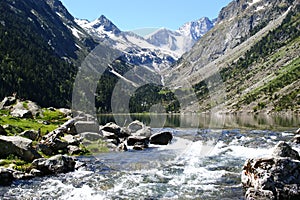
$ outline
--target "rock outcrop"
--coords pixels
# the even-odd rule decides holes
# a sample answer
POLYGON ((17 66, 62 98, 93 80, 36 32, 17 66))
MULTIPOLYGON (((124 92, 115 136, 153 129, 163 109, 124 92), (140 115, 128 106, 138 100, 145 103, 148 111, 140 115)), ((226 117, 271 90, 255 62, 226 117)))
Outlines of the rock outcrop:
POLYGON ((242 182, 244 187, 248 188, 246 193, 245 198, 250 200, 259 199, 276 199, 280 200, 289 199, 300 199, 300 161, 298 152, 292 149, 287 143, 283 142, 279 142, 274 149, 272 156, 267 158, 250 159, 246 161, 243 168, 242 177, 242 182))
POLYGON ((41 155, 33 148, 32 147, 32 140, 25 138, 17 136, 0 136, 0 158, 5 158, 10 155, 15 155, 26 161, 30 162, 34 160, 34 159, 41 158, 41 155))

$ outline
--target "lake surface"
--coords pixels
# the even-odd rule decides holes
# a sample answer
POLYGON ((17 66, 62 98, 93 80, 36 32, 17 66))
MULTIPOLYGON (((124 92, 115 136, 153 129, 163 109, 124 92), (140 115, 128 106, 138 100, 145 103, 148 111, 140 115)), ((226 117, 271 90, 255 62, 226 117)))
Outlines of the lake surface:
MULTIPOLYGON (((143 115, 140 120, 152 125, 155 120, 164 120, 165 128, 161 127, 162 122, 157 123, 157 127, 153 128, 153 132, 164 130, 172 131, 174 138, 169 146, 157 146, 153 145, 145 151, 114 152, 78 158, 80 160, 87 163, 86 167, 75 172, 25 181, 17 181, 10 187, 0 188, 0 199, 133 199, 211 199, 243 199, 244 191, 240 180, 243 163, 249 158, 267 156, 272 152, 272 148, 280 141, 288 142, 294 136, 293 132, 299 127, 299 117, 262 117, 248 115, 243 117, 233 116, 219 116, 215 118, 210 116, 180 115, 173 116, 169 115, 152 117, 152 124, 148 116, 143 115)), ((103 124, 110 116, 101 118, 103 124)), ((300 146, 292 145, 296 150, 300 151, 300 146)))

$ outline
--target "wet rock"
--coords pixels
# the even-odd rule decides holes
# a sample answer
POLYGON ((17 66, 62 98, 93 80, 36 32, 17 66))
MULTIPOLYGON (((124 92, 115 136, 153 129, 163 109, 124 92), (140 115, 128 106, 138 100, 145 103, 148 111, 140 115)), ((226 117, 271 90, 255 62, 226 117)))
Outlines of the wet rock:
POLYGON ((13 183, 14 178, 12 172, 5 168, 0 168, 0 186, 7 186, 11 185, 12 181, 13 183))
POLYGON ((123 142, 118 146, 118 151, 128 151, 127 145, 123 142))
POLYGON ((28 110, 20 109, 15 109, 11 112, 11 116, 13 117, 22 118, 33 118, 32 112, 28 110))
POLYGON ((298 134, 300 134, 300 128, 298 129, 297 129, 295 133, 298 134))
POLYGON ((129 124, 127 128, 130 134, 135 136, 139 136, 150 137, 151 135, 151 131, 150 127, 147 126, 141 122, 136 120, 129 124))
POLYGON ((272 156, 277 157, 286 157, 297 160, 300 160, 300 158, 298 152, 290 147, 288 144, 282 141, 278 143, 275 147, 273 151, 272 156))
POLYGON ((36 150, 32 148, 32 140, 25 138, 17 136, 0 136, 0 156, 1 158, 5 158, 11 154, 14 155, 18 156, 22 159, 30 162, 34 160, 34 159, 41 158, 41 155, 38 154, 36 150))
POLYGON ((69 156, 61 155, 56 155, 48 159, 42 158, 34 160, 32 163, 33 168, 38 170, 42 172, 43 175, 56 174, 61 173, 65 173, 70 172, 75 170, 75 165, 76 163, 74 158, 69 156))
POLYGON ((87 132, 83 132, 85 133, 81 133, 80 136, 85 139, 91 141, 96 141, 102 138, 102 137, 99 133, 87 132))
POLYGON ((296 135, 292 140, 292 142, 297 143, 295 144, 300 144, 300 135, 296 135))
POLYGON ((150 142, 151 144, 162 145, 168 145, 171 141, 173 138, 173 137, 172 133, 168 132, 160 132, 162 133, 157 133, 151 136, 150 138, 150 142))
POLYGON ((127 145, 130 146, 134 146, 136 144, 141 144, 141 143, 146 145, 147 146, 149 142, 149 138, 148 137, 140 136, 131 136, 127 138, 127 145))
POLYGON ((43 176, 43 174, 40 170, 36 169, 31 169, 30 174, 36 177, 43 176))
POLYGON ((137 151, 143 150, 147 148, 148 148, 148 143, 142 142, 138 142, 134 144, 133 149, 135 150, 139 150, 137 151))
POLYGON ((19 134, 20 137, 24 137, 34 141, 35 140, 37 139, 38 135, 38 131, 32 130, 28 130, 26 131, 25 131, 19 134))
POLYGON ((108 123, 102 127, 101 128, 101 129, 104 133, 105 131, 107 135, 109 132, 111 136, 113 134, 111 134, 112 132, 115 136, 116 137, 121 138, 125 138, 129 136, 130 136, 129 132, 125 129, 121 127, 116 124, 111 122, 112 123, 108 123))
POLYGON ((99 126, 97 122, 95 121, 77 121, 75 124, 76 129, 78 134, 85 132, 92 132, 99 133, 99 126))
POLYGON ((266 198, 271 199, 295 199, 300 198, 300 163, 299 156, 298 152, 294 150, 287 144, 283 142, 279 142, 276 146, 273 151, 272 157, 267 158, 249 159, 245 162, 243 169, 242 176, 242 182, 244 187, 248 188, 245 196, 247 200, 248 199, 262 199, 266 198))
POLYGON ((7 134, 6 130, 0 125, 0 135, 2 135, 6 136, 7 134))

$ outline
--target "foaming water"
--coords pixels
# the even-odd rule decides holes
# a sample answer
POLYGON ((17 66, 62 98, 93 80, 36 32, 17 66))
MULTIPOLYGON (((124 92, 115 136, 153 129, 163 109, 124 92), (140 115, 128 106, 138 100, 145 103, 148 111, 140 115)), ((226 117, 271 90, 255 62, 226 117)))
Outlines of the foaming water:
POLYGON ((48 177, 41 178, 37 178, 27 181, 20 181, 16 182, 10 187, 0 188, 0 194, 3 199, 243 199, 243 190, 240 179, 242 167, 247 158, 266 156, 270 154, 275 144, 279 141, 289 141, 293 135, 287 132, 282 132, 262 131, 256 130, 244 132, 239 130, 203 130, 198 133, 194 130, 174 130, 175 137, 171 145, 165 146, 157 146, 153 145, 148 149, 144 151, 132 151, 120 153, 112 153, 102 154, 90 157, 82 157, 78 159, 87 163, 86 168, 71 173, 48 177))

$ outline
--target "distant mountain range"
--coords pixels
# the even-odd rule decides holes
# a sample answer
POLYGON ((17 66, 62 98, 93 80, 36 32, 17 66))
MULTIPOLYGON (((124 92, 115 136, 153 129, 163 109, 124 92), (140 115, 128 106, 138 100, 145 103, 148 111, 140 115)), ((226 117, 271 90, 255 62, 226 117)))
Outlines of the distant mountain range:
MULTIPOLYGON (((177 30, 159 29, 149 35, 142 37, 132 32, 122 31, 103 15, 91 22, 86 20, 76 19, 72 16, 59 0, 1 0, 0 8, 0 99, 15 92, 22 98, 32 100, 43 106, 70 107, 74 80, 82 62, 91 51, 98 47, 107 48, 111 47, 122 53, 107 69, 98 84, 96 95, 96 107, 99 112, 111 112, 111 95, 118 80, 123 79, 129 82, 124 76, 128 71, 137 71, 142 68, 159 76, 158 86, 148 86, 140 90, 143 94, 135 94, 130 104, 135 112, 149 111, 152 105, 162 103, 168 112, 187 112, 210 111, 237 112, 241 111, 254 112, 261 111, 268 112, 291 111, 300 113, 299 103, 300 73, 299 53, 300 14, 299 1, 291 0, 234 0, 221 10, 216 20, 211 20, 205 17, 192 22, 188 22, 177 30), (181 94, 186 105, 182 107, 173 94, 181 94), (188 91, 194 91, 197 100, 190 101, 188 91)), ((86 82, 93 84, 88 78, 86 82)))
POLYGON ((91 22, 87 20, 76 19, 77 24, 84 29, 97 40, 101 42, 107 43, 117 49, 127 53, 131 51, 130 60, 129 62, 136 65, 145 65, 158 71, 164 70, 169 67, 184 53, 191 49, 194 44, 207 32, 214 26, 214 22, 211 21, 206 17, 199 20, 187 23, 175 31, 172 31, 164 28, 160 29, 149 35, 142 37, 132 32, 122 31, 103 15, 91 22), (141 60, 141 49, 146 53, 142 56, 149 58, 143 60, 152 61, 147 63, 135 62, 131 62, 137 60, 141 60), (134 55, 133 52, 139 52, 139 55, 134 55), (157 57, 152 55, 153 51, 157 57), (136 59, 131 59, 134 57, 139 57, 136 59), (159 60, 159 63, 154 61, 159 60), (146 48, 149 51, 145 51, 146 48))

